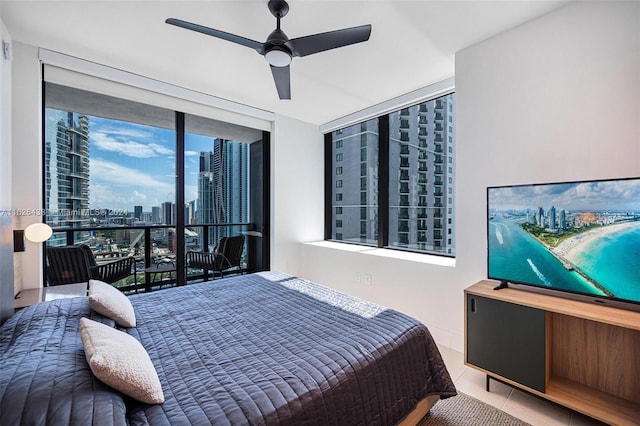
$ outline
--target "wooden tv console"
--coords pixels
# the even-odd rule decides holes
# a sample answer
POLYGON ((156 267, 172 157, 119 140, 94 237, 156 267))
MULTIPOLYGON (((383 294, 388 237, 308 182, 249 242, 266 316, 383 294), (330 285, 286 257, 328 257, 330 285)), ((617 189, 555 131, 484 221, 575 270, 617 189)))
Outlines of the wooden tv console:
POLYGON ((499 283, 494 281, 480 281, 465 290, 465 364, 483 372, 489 376, 607 423, 618 425, 638 425, 640 421, 640 313, 511 288, 493 290, 499 283))

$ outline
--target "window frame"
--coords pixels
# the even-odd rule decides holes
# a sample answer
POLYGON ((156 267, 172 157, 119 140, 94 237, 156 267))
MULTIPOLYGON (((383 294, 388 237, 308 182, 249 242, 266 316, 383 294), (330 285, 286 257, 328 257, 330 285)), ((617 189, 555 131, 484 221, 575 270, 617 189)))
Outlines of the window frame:
MULTIPOLYGON (((344 129, 360 124, 377 117, 379 131, 378 146, 378 236, 377 243, 374 247, 426 255, 439 256, 450 258, 456 258, 456 248, 454 243, 451 248, 452 253, 427 249, 390 246, 389 241, 390 220, 389 203, 390 168, 390 115, 414 106, 441 98, 455 93, 455 87, 451 89, 417 100, 402 107, 389 108, 382 114, 357 121, 332 130, 327 128, 324 134, 325 150, 324 160, 325 164, 325 241, 371 247, 373 244, 332 238, 333 228, 334 197, 333 186, 333 158, 337 159, 336 145, 333 139, 333 132, 340 136, 344 129)), ((455 156, 455 150, 450 144, 447 149, 438 151, 436 155, 440 157, 440 162, 432 166, 442 168, 445 163, 442 159, 446 156, 449 170, 455 175, 455 163, 452 156, 455 156)), ((455 133, 456 121, 450 114, 447 124, 451 130, 448 137, 450 142, 440 141, 439 144, 448 143, 455 144, 455 139, 450 140, 455 133)), ((414 230, 415 235, 431 233, 435 235, 436 230, 431 226, 414 230)), ((451 194, 453 185, 450 175, 446 183, 441 182, 447 187, 446 191, 455 201, 455 197, 451 194)), ((438 230, 443 240, 452 235, 452 227, 445 230, 438 230)), ((426 195, 430 201, 435 202, 435 196, 441 198, 445 196, 444 192, 436 194, 435 191, 426 195)), ((435 240, 432 244, 432 249, 439 247, 443 243, 435 240)), ((340 143, 340 159, 342 162, 344 145, 340 143)), ((438 220, 442 221, 446 214, 442 214, 442 206, 439 206, 441 213, 438 220)), ((418 246, 425 246, 424 239, 418 239, 418 246)), ((452 203, 449 207, 449 211, 456 205, 452 203)), ((417 220, 426 223, 427 218, 417 220)))
MULTIPOLYGON (((257 167, 249 167, 250 174, 247 180, 249 187, 249 203, 253 206, 249 213, 248 221, 237 225, 253 226, 260 230, 261 240, 249 239, 248 244, 252 244, 252 264, 246 266, 251 271, 268 270, 270 266, 270 212, 268 208, 270 197, 270 155, 271 131, 249 128, 260 135, 260 139, 248 143, 251 159, 256 162, 257 167)), ((167 110, 172 117, 175 135, 174 169, 175 206, 185 206, 185 135, 189 132, 185 124, 185 118, 190 115, 207 120, 223 121, 199 115, 149 103, 150 108, 159 108, 167 110)), ((41 128, 40 136, 41 162, 41 201, 43 206, 48 206, 46 173, 47 109, 58 109, 47 105, 48 84, 63 86, 72 90, 81 90, 88 93, 113 98, 123 102, 142 103, 128 98, 95 90, 57 83, 45 79, 44 66, 40 87, 42 103, 40 108, 41 128)), ((176 244, 176 285, 185 285, 187 281, 185 262, 186 246, 182 244, 176 244)), ((170 226, 175 229, 175 240, 185 242, 185 229, 190 226, 185 221, 185 208, 176 208, 175 218, 170 226)), ((79 227, 54 227, 54 232, 66 232, 67 240, 73 242, 73 234, 86 228, 79 227)), ((44 280, 46 283, 46 252, 47 244, 42 244, 42 267, 44 280)), ((120 118, 106 117, 89 113, 80 112, 79 114, 93 116, 118 121, 127 121, 120 118)), ((145 225, 124 227, 123 229, 133 228, 140 229, 149 227, 145 225)), ((91 227, 112 230, 113 226, 91 227)), ((130 123, 149 125, 132 119, 130 123)), ((47 217, 43 216, 43 223, 47 223, 47 217)), ((236 126, 234 122, 227 123, 236 126)))

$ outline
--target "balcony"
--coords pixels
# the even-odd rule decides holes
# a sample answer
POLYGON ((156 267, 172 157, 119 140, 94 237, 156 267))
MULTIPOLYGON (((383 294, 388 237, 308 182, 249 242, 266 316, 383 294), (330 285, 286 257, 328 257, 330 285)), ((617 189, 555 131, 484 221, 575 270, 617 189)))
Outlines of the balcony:
MULTIPOLYGON (((83 243, 90 246, 98 264, 107 263, 115 258, 130 256, 135 258, 135 273, 113 285, 125 293, 156 290, 165 285, 183 285, 190 281, 206 279, 208 275, 200 270, 192 270, 185 267, 185 258, 178 259, 175 226, 169 225, 143 225, 141 226, 117 226, 54 228, 54 233, 49 243, 53 245, 71 245, 83 243), (174 274, 162 281, 160 286, 153 278, 152 273, 144 272, 147 268, 168 262, 174 263, 177 269, 184 270, 184 274, 174 274), (179 282, 181 276, 184 282, 179 282)), ((259 270, 251 254, 257 251, 259 234, 253 231, 253 223, 232 223, 230 224, 200 225, 189 225, 185 227, 185 238, 182 253, 189 251, 212 251, 215 244, 221 237, 242 234, 246 235, 241 264, 241 272, 259 270)), ((76 220, 86 223, 86 218, 76 220)))

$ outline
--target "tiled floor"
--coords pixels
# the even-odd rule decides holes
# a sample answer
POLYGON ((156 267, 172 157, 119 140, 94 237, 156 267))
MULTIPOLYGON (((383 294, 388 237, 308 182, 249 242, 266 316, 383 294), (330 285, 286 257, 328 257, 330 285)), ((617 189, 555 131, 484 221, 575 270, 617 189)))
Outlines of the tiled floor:
POLYGON ((459 391, 498 408, 534 426, 602 426, 600 422, 564 407, 493 380, 490 384, 490 392, 485 391, 486 376, 482 373, 464 365, 463 353, 441 346, 439 348, 452 378, 459 391))

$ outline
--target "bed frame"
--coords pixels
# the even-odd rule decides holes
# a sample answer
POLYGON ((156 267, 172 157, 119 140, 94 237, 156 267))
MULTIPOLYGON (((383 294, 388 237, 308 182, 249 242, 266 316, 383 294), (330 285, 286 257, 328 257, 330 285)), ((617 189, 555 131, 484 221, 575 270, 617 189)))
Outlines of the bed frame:
POLYGON ((435 403, 439 401, 440 398, 439 395, 431 395, 424 398, 419 402, 414 410, 407 414, 404 419, 399 422, 396 426, 414 426, 418 424, 428 413, 435 403))

